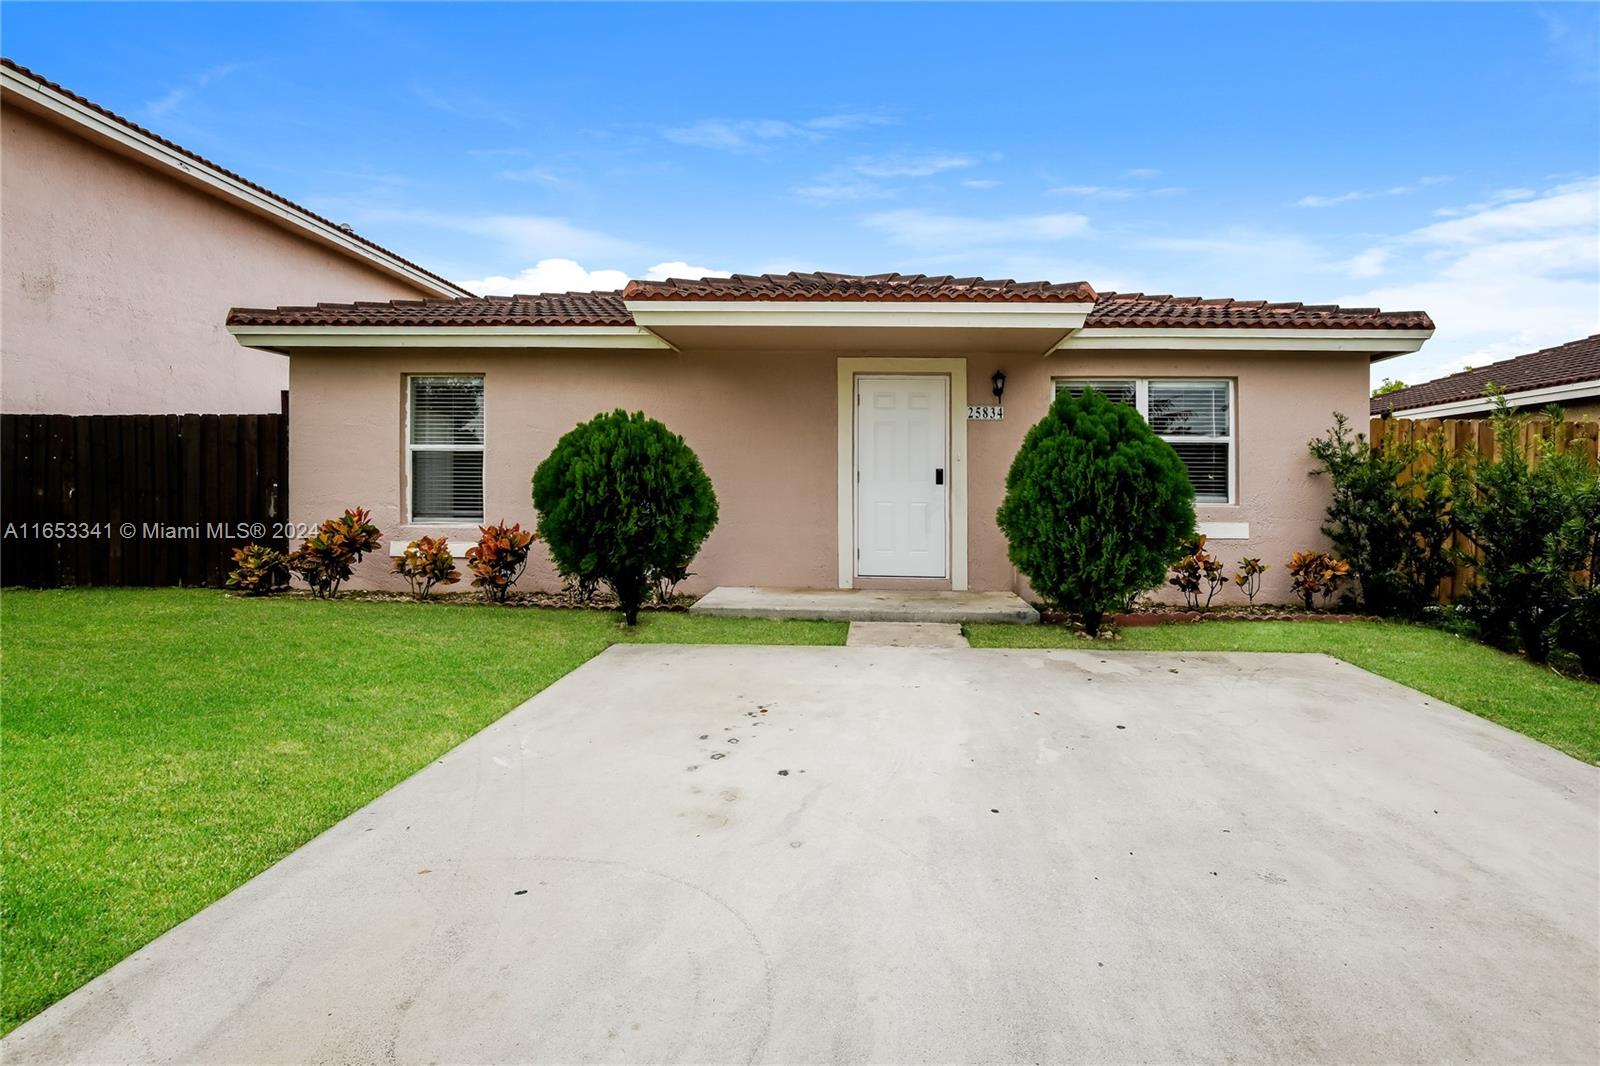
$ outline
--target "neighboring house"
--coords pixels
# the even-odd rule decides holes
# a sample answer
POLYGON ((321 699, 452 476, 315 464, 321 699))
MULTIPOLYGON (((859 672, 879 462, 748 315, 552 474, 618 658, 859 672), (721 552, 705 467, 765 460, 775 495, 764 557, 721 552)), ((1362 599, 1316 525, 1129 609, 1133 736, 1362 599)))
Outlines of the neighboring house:
POLYGON ((245 302, 277 303, 328 298, 346 300, 469 295, 466 290, 247 180, 7 60, 0 61, 0 238, 3 242, 0 308, 0 408, 9 413, 56 414, 277 412, 289 372, 284 357, 237 347, 221 325, 228 308, 245 302))
MULTIPOLYGON (((233 310, 228 327, 246 347, 288 353, 294 409, 291 430, 292 519, 312 523, 351 506, 369 507, 395 552, 411 537, 446 534, 460 555, 486 519, 534 523, 528 478, 563 433, 600 410, 641 409, 681 433, 700 456, 720 496, 720 523, 695 562, 689 592, 722 585, 1023 590, 995 520, 1009 465, 1028 427, 1041 418, 1057 391, 1090 384, 1137 407, 1183 457, 1197 490, 1200 527, 1226 562, 1251 554, 1269 563, 1267 598, 1289 598, 1284 563, 1293 551, 1320 545, 1327 484, 1309 475, 1308 441, 1367 400, 1370 361, 1417 350, 1434 330, 1426 313, 1095 292, 1087 283, 1052 284, 898 275, 794 274, 695 281, 632 282, 623 291, 233 310), (1002 420, 991 411, 998 372, 1004 375, 1002 420)), ((358 577, 368 585, 395 585, 385 559, 366 560, 358 577)), ((543 560, 524 583, 549 588, 557 579, 543 560)))
POLYGON ((1568 419, 1600 419, 1600 333, 1479 368, 1464 371, 1371 398, 1369 411, 1373 417, 1388 416, 1421 419, 1485 418, 1495 407, 1487 392, 1492 388, 1501 391, 1512 408, 1527 411, 1558 404, 1568 419))

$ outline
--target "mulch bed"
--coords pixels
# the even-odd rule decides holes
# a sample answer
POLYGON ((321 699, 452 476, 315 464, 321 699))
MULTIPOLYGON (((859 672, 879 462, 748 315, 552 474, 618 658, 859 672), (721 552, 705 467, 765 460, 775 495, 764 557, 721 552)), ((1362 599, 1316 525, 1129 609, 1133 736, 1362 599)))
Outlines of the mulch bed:
MULTIPOLYGON (((1150 603, 1137 605, 1133 611, 1110 614, 1104 620, 1105 624, 1116 627, 1133 627, 1213 621, 1305 621, 1338 622, 1371 621, 1375 616, 1331 611, 1308 611, 1303 608, 1287 605, 1234 606, 1214 607, 1205 611, 1195 611, 1180 605, 1150 603)), ((1047 624, 1068 624, 1068 616, 1047 608, 1040 608, 1041 621, 1047 624)))
MULTIPOLYGON (((615 597, 608 593, 598 592, 585 601, 568 592, 514 591, 503 604, 489 600, 482 593, 474 591, 436 590, 426 602, 455 606, 476 606, 518 608, 550 608, 615 612, 620 610, 615 597)), ((377 590, 341 590, 336 599, 366 602, 416 602, 408 592, 377 590)), ((697 598, 680 594, 669 603, 649 602, 641 605, 640 613, 685 612, 697 598)), ((275 594, 275 598, 314 599, 309 589, 297 588, 275 594)))

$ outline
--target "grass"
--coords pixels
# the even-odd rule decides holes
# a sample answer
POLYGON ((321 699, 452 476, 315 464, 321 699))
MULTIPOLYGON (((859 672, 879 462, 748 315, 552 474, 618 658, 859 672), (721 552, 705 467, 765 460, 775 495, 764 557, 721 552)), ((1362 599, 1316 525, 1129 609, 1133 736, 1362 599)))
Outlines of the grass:
POLYGON ((1160 651, 1323 652, 1428 694, 1545 743, 1589 763, 1600 763, 1600 686, 1561 675, 1520 658, 1446 632, 1417 625, 1371 621, 1346 622, 1220 621, 1125 628, 1116 642, 1091 643, 1072 630, 1059 626, 972 625, 966 628, 973 647, 1054 647, 1160 651))
POLYGON ((758 621, 647 613, 635 632, 622 632, 614 615, 591 612, 358 602, 242 599, 207 590, 6 591, 0 599, 0 741, 0 854, 3 858, 0 1031, 7 1031, 259 872, 615 642, 842 644, 844 624, 758 621))

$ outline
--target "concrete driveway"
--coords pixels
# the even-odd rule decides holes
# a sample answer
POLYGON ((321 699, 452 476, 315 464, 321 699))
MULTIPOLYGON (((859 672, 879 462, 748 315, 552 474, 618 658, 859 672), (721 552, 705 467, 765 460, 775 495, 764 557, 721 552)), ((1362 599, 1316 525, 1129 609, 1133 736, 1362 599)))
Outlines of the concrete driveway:
POLYGON ((1600 873, 1595 768, 1327 657, 842 648, 633 647, 612 649, 267 872, 15 1032, 0 1049, 8 1063, 79 1061, 271 1062, 1374 1061, 1593 1062, 1600 1054, 1600 873))

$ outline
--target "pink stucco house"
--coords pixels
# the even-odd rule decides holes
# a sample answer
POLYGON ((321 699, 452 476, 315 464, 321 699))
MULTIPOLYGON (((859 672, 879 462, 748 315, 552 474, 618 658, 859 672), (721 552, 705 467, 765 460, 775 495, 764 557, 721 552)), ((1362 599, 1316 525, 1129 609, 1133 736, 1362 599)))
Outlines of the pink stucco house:
MULTIPOLYGON (((1419 349, 1434 327, 1424 313, 1098 292, 1086 283, 1051 284, 894 274, 863 276, 817 273, 631 283, 621 292, 321 304, 231 311, 227 326, 244 348, 287 354, 294 405, 290 447, 293 520, 310 523, 354 505, 368 507, 395 547, 423 534, 446 535, 463 552, 483 520, 534 522, 528 477, 563 432, 603 409, 640 409, 670 425, 698 452, 719 493, 722 520, 696 561, 688 592, 724 585, 1025 591, 994 520, 1009 464, 1024 434, 1059 390, 1090 384, 1136 406, 1184 458, 1197 491, 1200 528, 1227 560, 1254 554, 1274 565, 1264 589, 1268 601, 1288 598, 1283 562, 1293 550, 1319 545, 1326 485, 1308 476, 1307 441, 1327 428, 1335 411, 1358 415, 1366 409, 1370 362, 1419 349)), ((389 584, 387 559, 369 559, 357 579, 369 586, 389 584)), ((552 587, 557 579, 547 564, 531 570, 524 584, 552 587)))
POLYGON ((0 222, 0 410, 28 414, 244 413, 277 411, 289 378, 287 360, 274 353, 238 347, 222 326, 228 308, 242 303, 463 296, 467 290, 8 60, 0 61, 0 222))

